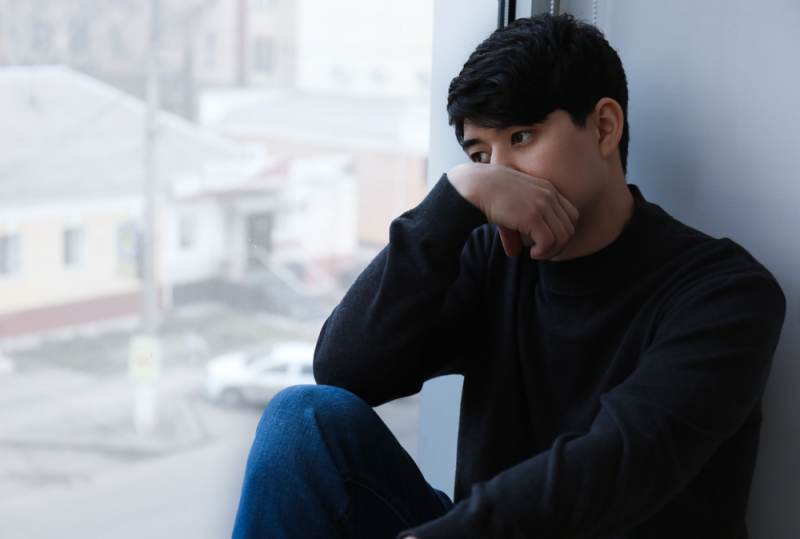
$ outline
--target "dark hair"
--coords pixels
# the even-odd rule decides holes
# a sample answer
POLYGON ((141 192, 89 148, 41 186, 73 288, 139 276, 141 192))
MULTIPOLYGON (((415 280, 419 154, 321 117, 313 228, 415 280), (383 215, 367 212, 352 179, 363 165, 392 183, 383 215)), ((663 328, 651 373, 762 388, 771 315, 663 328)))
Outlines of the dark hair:
POLYGON ((475 49, 449 87, 447 109, 450 125, 454 125, 458 142, 463 143, 463 125, 465 118, 484 127, 500 128, 539 122, 556 109, 567 111, 576 127, 585 127, 587 117, 601 98, 608 97, 618 101, 624 113, 624 125, 619 147, 622 169, 626 172, 629 131, 627 116, 628 91, 625 73, 619 56, 595 26, 575 19, 571 14, 554 15, 546 14, 518 19, 496 30, 475 49))

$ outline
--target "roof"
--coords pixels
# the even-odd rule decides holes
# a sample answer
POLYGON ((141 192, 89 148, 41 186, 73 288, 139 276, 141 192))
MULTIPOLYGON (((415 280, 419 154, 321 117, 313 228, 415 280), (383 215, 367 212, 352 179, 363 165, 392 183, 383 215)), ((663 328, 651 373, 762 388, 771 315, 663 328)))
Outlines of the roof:
POLYGON ((293 139, 342 147, 381 148, 399 152, 405 151, 424 155, 428 152, 430 104, 427 98, 389 97, 311 93, 295 89, 278 90, 206 90, 201 98, 203 122, 227 134, 238 136, 293 139))
MULTIPOLYGON (((0 116, 5 126, 0 132, 0 145, 4 150, 0 162, 0 205, 27 205, 42 201, 142 194, 143 180, 145 102, 74 70, 60 66, 24 66, 0 68, 0 116)), ((180 177, 205 177, 217 175, 223 170, 234 181, 263 166, 262 150, 232 141, 170 113, 160 111, 157 158, 158 177, 166 184, 180 177)))

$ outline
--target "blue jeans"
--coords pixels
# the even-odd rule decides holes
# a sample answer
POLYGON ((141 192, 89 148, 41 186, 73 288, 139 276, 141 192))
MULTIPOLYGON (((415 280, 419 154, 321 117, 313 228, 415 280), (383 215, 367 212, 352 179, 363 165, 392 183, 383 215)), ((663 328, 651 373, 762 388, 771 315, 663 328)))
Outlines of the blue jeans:
POLYGON ((248 459, 233 534, 234 539, 335 538, 393 539, 401 531, 441 516, 454 505, 447 495, 429 485, 412 459, 372 408, 359 397, 344 389, 325 385, 297 385, 282 390, 272 398, 261 418, 248 459))

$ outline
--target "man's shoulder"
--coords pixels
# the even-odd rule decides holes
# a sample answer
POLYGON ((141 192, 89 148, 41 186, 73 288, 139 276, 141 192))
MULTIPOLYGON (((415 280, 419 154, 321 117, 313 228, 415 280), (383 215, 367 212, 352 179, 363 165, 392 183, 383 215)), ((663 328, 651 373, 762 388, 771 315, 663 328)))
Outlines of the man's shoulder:
POLYGON ((703 241, 698 240, 682 257, 680 285, 674 291, 676 299, 692 300, 704 297, 709 301, 716 297, 723 301, 722 296, 746 298, 748 304, 754 308, 760 304, 777 306, 785 305, 785 295, 775 276, 744 247, 729 237, 714 238, 708 235, 703 241))
POLYGON ((648 203, 649 225, 653 241, 662 251, 661 256, 666 266, 681 274, 684 290, 689 290, 710 282, 730 282, 741 281, 742 285, 752 286, 756 284, 781 294, 782 292, 773 274, 747 249, 733 238, 726 236, 716 237, 683 222, 671 215, 656 204, 648 203))

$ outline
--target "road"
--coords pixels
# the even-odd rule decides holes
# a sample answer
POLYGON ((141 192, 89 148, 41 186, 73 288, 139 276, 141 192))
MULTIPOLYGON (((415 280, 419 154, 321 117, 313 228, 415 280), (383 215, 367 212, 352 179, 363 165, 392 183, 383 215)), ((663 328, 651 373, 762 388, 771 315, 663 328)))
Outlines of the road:
MULTIPOLYGON (((100 538, 160 538, 191 537, 196 539, 229 537, 238 499, 244 465, 261 407, 222 408, 203 399, 198 391, 202 380, 198 372, 183 370, 167 373, 159 385, 163 423, 160 435, 146 441, 136 437, 131 428, 132 389, 126 378, 104 379, 53 369, 42 372, 10 374, 0 378, 0 539, 100 538)), ((376 410, 411 455, 415 456, 418 396, 386 404, 376 410)))

